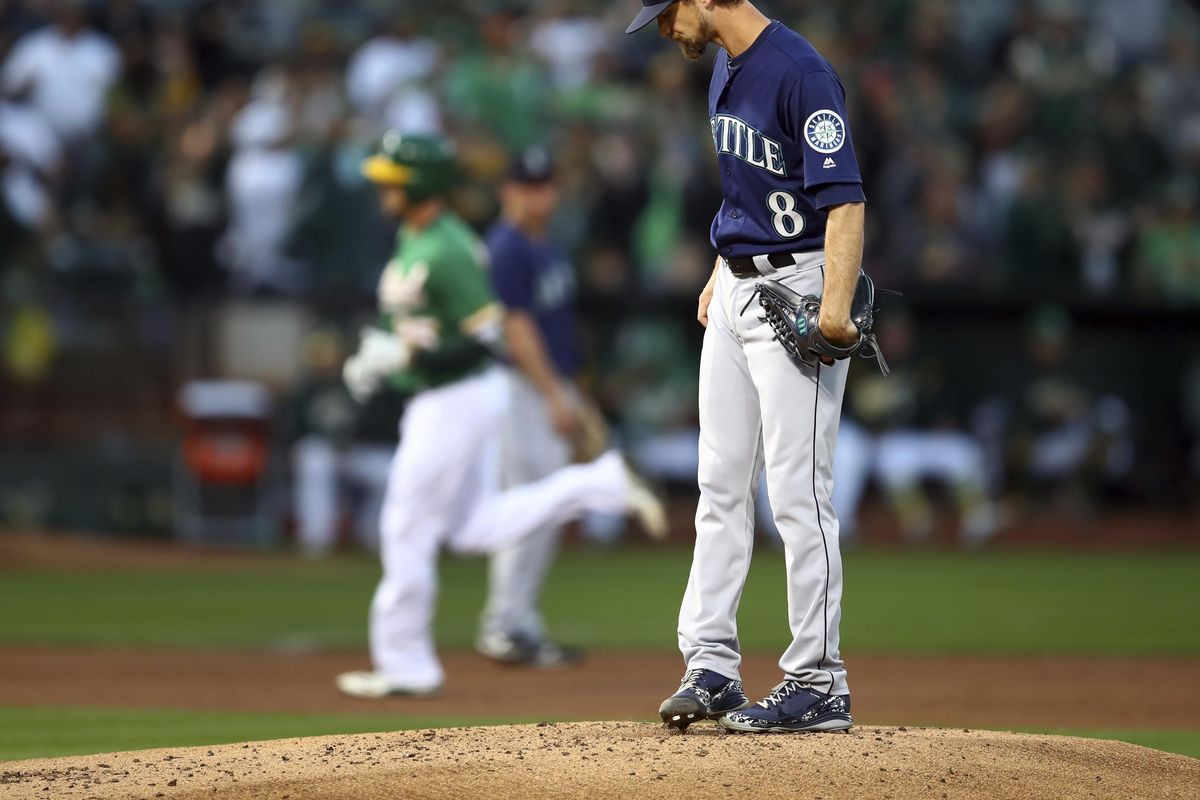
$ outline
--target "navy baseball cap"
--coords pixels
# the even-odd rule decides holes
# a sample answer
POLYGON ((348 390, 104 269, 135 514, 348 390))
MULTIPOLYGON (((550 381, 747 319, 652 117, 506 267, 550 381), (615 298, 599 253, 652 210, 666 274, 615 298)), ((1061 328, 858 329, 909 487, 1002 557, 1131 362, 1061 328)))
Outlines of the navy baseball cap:
POLYGON ((643 28, 652 22, 676 0, 642 0, 643 8, 628 27, 626 33, 631 34, 643 28))
POLYGON ((530 146, 517 155, 512 164, 509 175, 510 180, 516 183, 525 184, 542 184, 550 182, 554 178, 555 168, 552 156, 546 149, 536 146, 530 146))

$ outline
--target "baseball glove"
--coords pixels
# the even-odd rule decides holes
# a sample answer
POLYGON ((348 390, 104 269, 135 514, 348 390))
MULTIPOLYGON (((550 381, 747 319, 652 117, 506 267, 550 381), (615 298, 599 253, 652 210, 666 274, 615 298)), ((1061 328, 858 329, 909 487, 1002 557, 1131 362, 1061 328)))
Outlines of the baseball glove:
POLYGON ((597 458, 613 446, 611 433, 603 415, 593 403, 581 397, 577 406, 579 425, 572 442, 573 460, 577 463, 587 463, 597 458))
POLYGON ((818 324, 822 299, 814 295, 801 295, 777 280, 766 280, 758 282, 754 293, 742 313, 757 299, 764 312, 760 319, 770 324, 774 332, 774 338, 797 364, 813 367, 820 363, 820 358, 844 359, 856 356, 875 359, 883 375, 888 376, 890 370, 873 332, 875 309, 875 289, 873 281, 865 273, 861 273, 851 306, 851 319, 859 330, 859 338, 855 343, 844 347, 832 344, 822 335, 818 324))

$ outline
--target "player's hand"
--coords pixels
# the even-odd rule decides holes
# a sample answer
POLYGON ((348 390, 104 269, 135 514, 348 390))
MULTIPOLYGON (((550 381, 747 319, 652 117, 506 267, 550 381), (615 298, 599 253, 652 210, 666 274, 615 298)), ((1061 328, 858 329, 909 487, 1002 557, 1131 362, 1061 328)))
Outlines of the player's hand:
POLYGON ((344 362, 342 375, 344 383, 351 397, 359 404, 365 404, 378 390, 380 383, 380 377, 371 370, 361 354, 356 354, 344 362))
POLYGON ((552 426, 556 433, 565 439, 572 440, 578 434, 580 427, 579 409, 565 391, 558 391, 548 398, 549 412, 552 426))
POLYGON ((699 296, 698 304, 697 319, 702 326, 707 328, 708 320, 708 310, 712 300, 714 292, 714 282, 710 281, 706 286, 699 296))
MULTIPOLYGON (((839 347, 847 347, 852 345, 860 338, 860 332, 858 328, 848 317, 838 320, 828 319, 822 314, 818 324, 822 335, 829 343, 839 347)), ((822 364, 831 365, 835 362, 833 358, 821 357, 822 364)))
POLYGON ((408 367, 412 359, 412 348, 395 336, 379 329, 365 328, 361 333, 359 349, 343 366, 343 380, 349 392, 357 402, 364 403, 381 387, 385 377, 408 367))

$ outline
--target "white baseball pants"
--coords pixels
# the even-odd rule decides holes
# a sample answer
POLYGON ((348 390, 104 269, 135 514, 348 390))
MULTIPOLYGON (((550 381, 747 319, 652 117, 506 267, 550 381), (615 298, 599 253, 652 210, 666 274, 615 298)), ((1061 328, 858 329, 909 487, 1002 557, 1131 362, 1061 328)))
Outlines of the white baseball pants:
MULTIPOLYGON (((849 691, 838 647, 842 580, 838 525, 831 498, 833 460, 848 362, 813 368, 799 368, 773 339, 770 326, 760 320, 761 310, 754 302, 742 313, 753 293, 756 279, 738 279, 723 265, 719 271, 701 355, 699 399, 700 424, 699 501, 696 517, 696 541, 692 566, 679 617, 679 644, 689 669, 706 668, 731 678, 741 678, 736 615, 751 557, 754 529, 754 498, 761 470, 765 465, 769 497, 785 551, 789 623, 793 640, 778 663, 786 675, 824 692, 843 695, 849 691)), ((801 263, 770 275, 803 295, 823 293, 823 254, 801 255, 801 263)))
POLYGON ((436 557, 441 544, 468 553, 492 553, 548 526, 559 526, 587 512, 622 513, 628 506, 629 486, 621 456, 613 451, 590 463, 566 467, 537 482, 500 490, 500 447, 508 404, 508 387, 501 369, 494 370, 419 394, 408 406, 401 424, 401 441, 393 460, 381 520, 381 555, 384 573, 371 605, 370 644, 374 667, 401 685, 436 685, 444 679, 435 651, 431 625, 436 591, 436 557))

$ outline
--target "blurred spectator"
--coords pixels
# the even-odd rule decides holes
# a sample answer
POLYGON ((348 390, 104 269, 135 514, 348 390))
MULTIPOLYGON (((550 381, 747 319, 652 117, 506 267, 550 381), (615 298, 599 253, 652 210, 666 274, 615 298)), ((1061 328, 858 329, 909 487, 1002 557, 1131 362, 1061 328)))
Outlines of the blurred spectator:
POLYGON ((1029 154, 1017 192, 1004 219, 1005 265, 1008 284, 1012 286, 1032 287, 1059 296, 1079 284, 1077 243, 1072 236, 1066 215, 1065 201, 1059 191, 1062 180, 1063 167, 1044 154, 1029 154))
POLYGON ((1095 38, 1110 40, 1119 64, 1135 64, 1156 54, 1161 47, 1166 30, 1171 3, 1167 0, 1090 0, 1094 10, 1095 38))
MULTIPOLYGON (((68 359, 76 342, 105 346, 82 330, 80 304, 93 303, 118 316, 123 303, 143 304, 157 321, 139 333, 149 352, 183 339, 190 349, 171 381, 204 370, 211 331, 197 306, 239 295, 281 295, 341 318, 368 306, 389 239, 356 165, 383 128, 448 131, 460 142, 465 176, 454 204, 480 230, 496 217, 495 189, 512 152, 530 142, 554 145, 564 194, 553 234, 578 268, 587 374, 597 376, 609 413, 652 449, 648 459, 691 482, 691 406, 694 284, 712 267, 707 228, 719 203, 707 120, 697 110, 709 78, 651 40, 625 37, 621 4, 568 0, 534 4, 446 2, 399 10, 365 0, 143 2, 139 0, 13 0, 0 3, 0 273, 29 270, 43 289, 38 320, 68 359)), ((1097 311, 1128 310, 1131 294, 1147 325, 1169 325, 1154 310, 1167 304, 1187 321, 1198 311, 1196 174, 1200 174, 1200 10, 1189 0, 895 0, 834 4, 787 0, 768 9, 828 51, 846 82, 870 204, 866 264, 882 286, 900 290, 945 322, 987 308, 1010 340, 1013 314, 1031 296, 1097 311)), ((1042 374, 1013 377, 1000 434, 1054 428, 1031 410, 1022 380, 1042 385, 1042 374)), ((980 365, 943 384, 961 432, 966 401, 994 376, 980 365)), ((940 393, 921 389, 914 423, 927 422, 943 408, 940 393)), ((1179 376, 1157 368, 1154 397, 1179 397, 1179 376)), ((1105 391, 1082 391, 1092 431, 1103 417, 1105 391)), ((940 353, 921 341, 919 363, 952 357, 953 341, 940 353)), ((1183 438, 1170 435, 1173 459, 1182 457, 1183 438)), ((83 396, 64 381, 62 398, 83 396)), ((1121 338, 1132 353, 1138 334, 1121 338)))
POLYGON ((882 489, 890 509, 897 515, 906 542, 927 540, 934 530, 935 514, 923 482, 935 481, 950 490, 959 518, 959 537, 965 545, 978 546, 995 535, 999 522, 996 505, 989 494, 983 446, 967 429, 967 409, 962 408, 964 398, 954 388, 938 359, 920 355, 913 321, 904 311, 890 310, 880 321, 880 342, 893 371, 886 379, 875 370, 853 369, 834 462, 834 499, 843 541, 853 541, 858 534, 858 506, 868 480, 874 480, 882 489))
POLYGON ((44 231, 53 223, 56 213, 54 191, 62 170, 63 152, 58 136, 38 111, 27 103, 0 101, 0 180, 0 199, 6 216, 16 228, 31 232, 44 231))
POLYGON ((1200 306, 1200 193, 1194 178, 1179 177, 1171 183, 1166 195, 1150 213, 1150 218, 1143 226, 1137 253, 1137 277, 1140 287, 1151 292, 1155 297, 1172 305, 1200 306))
POLYGON ((301 158, 291 146, 292 121, 286 108, 267 98, 251 102, 236 118, 233 129, 234 154, 229 165, 226 181, 230 220, 222 242, 224 261, 231 274, 234 291, 250 294, 260 292, 295 294, 303 288, 305 277, 300 264, 286 254, 286 244, 296 222, 298 198, 304 176, 301 158))
POLYGON ((120 75, 121 63, 119 51, 109 37, 87 27, 84 0, 50 0, 52 23, 27 34, 18 41, 2 66, 2 82, 6 94, 29 97, 31 103, 69 147, 81 145, 84 139, 96 133, 103 121, 107 95, 120 75))
POLYGON ((396 13, 387 28, 379 35, 362 44, 352 56, 346 71, 346 93, 355 110, 380 130, 391 129, 412 133, 429 133, 441 130, 441 114, 437 97, 429 90, 429 80, 438 66, 440 55, 439 45, 430 39, 418 37, 407 20, 407 14, 396 13))
POLYGON ((1127 475, 1133 466, 1133 446, 1130 437, 1130 413, 1125 401, 1113 395, 1098 395, 1071 372, 1070 358, 1072 349, 1071 318, 1059 307, 1044 307, 1031 316, 1027 336, 1031 373, 1018 384, 1005 437, 1008 444, 1010 468, 1022 491, 1031 499, 1074 513, 1089 513, 1104 489, 1127 475))
POLYGON ((548 118, 547 74, 522 40, 521 18, 517 12, 501 8, 485 13, 480 30, 481 42, 458 53, 446 73, 445 92, 448 107, 452 108, 459 121, 497 138, 513 151, 538 143, 544 135, 548 118))
POLYGON ((570 8, 570 3, 560 1, 551 5, 534 27, 529 38, 530 46, 551 68, 554 81, 560 90, 576 89, 593 80, 595 61, 607 47, 603 23, 597 18, 584 15, 570 8))
POLYGON ((944 153, 936 155, 931 154, 923 175, 916 181, 914 202, 905 204, 904 210, 895 218, 892 227, 892 240, 887 250, 888 258, 908 266, 912 278, 929 285, 963 284, 978 281, 978 271, 987 251, 987 238, 978 223, 978 201, 963 172, 964 165, 952 155, 944 153))
POLYGON ((643 321, 626 324, 610 351, 614 361, 607 364, 600 392, 605 407, 622 421, 621 436, 628 443, 630 456, 649 479, 694 487, 698 462, 699 423, 694 399, 698 392, 698 380, 694 365, 697 348, 684 336, 677 326, 661 322, 643 321))
POLYGON ((1080 255, 1080 272, 1084 284, 1092 294, 1109 294, 1119 290, 1123 277, 1119 258, 1129 245, 1134 231, 1134 221, 1128 208, 1123 207, 1108 164, 1098 152, 1086 152, 1067 167, 1066 214, 1074 241, 1074 248, 1080 255))

